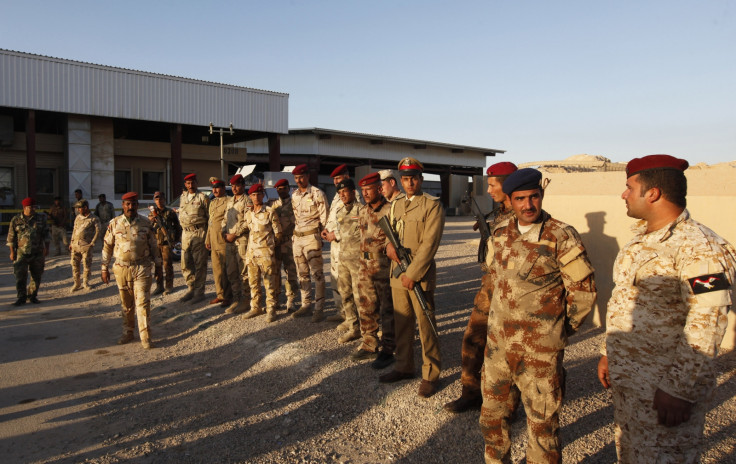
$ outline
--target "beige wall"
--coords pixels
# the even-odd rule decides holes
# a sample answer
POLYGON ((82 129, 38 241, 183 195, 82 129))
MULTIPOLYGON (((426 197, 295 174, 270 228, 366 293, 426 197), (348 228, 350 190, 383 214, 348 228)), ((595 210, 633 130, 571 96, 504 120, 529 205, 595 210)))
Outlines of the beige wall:
MULTIPOLYGON (((575 227, 581 235, 596 269, 596 279, 599 291, 597 308, 589 321, 596 325, 602 325, 605 321, 605 307, 612 290, 612 266, 617 252, 631 237, 631 227, 635 221, 627 216, 624 203, 620 196, 625 187, 626 176, 624 172, 597 172, 593 173, 543 173, 551 182, 545 194, 543 206, 552 216, 575 227)), ((736 167, 726 164, 702 169, 692 168, 685 171, 688 182, 688 208, 693 218, 709 227, 733 244, 736 244, 736 217, 729 206, 731 201, 736 200, 736 186, 733 182, 736 167)), ((730 324, 722 346, 730 348, 734 346, 736 339, 736 317, 732 311, 729 315, 730 324)))

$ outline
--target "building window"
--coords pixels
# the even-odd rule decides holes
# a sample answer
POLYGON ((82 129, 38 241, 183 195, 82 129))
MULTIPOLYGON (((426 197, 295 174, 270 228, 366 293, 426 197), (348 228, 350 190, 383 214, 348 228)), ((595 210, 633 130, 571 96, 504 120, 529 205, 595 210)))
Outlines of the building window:
POLYGON ((153 195, 157 191, 163 191, 163 172, 142 172, 142 193, 145 195, 153 195))
POLYGON ((114 174, 115 178, 114 193, 122 195, 126 193, 131 191, 131 172, 126 170, 116 170, 114 174))
POLYGON ((53 195, 56 193, 55 188, 55 169, 49 168, 37 168, 36 179, 37 184, 36 193, 40 195, 53 195))

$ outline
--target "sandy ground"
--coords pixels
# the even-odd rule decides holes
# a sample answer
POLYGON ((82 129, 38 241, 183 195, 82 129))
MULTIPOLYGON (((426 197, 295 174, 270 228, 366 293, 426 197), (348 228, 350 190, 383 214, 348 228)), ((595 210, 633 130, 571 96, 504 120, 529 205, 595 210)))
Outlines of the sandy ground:
MULTIPOLYGON (((438 319, 444 367, 439 392, 428 400, 417 397, 418 379, 387 385, 377 383, 380 372, 346 358, 358 343, 339 345, 334 323, 312 323, 283 316, 270 325, 261 317, 248 321, 225 315, 219 306, 178 304, 185 288, 179 276, 175 294, 153 298, 152 326, 157 348, 146 352, 138 343, 116 346, 121 330, 117 287, 100 283, 90 292, 70 294, 71 272, 67 257, 49 257, 40 294, 42 305, 10 306, 15 299, 14 279, 7 255, 0 266, 0 454, 3 462, 186 463, 192 462, 319 463, 447 462, 480 463, 483 459, 477 412, 454 415, 443 411, 443 404, 459 395, 460 343, 481 273, 474 261, 478 239, 467 218, 449 218, 438 256, 438 319)), ((563 462, 592 463, 615 462, 610 395, 599 386, 595 375, 602 330, 588 327, 573 338, 564 358, 568 373, 567 398, 562 412, 563 462)), ((722 372, 706 427, 707 446, 702 462, 736 462, 736 360, 729 354, 720 357, 722 372)), ((513 427, 513 461, 523 461, 525 417, 521 411, 513 427)), ((98 277, 99 254, 92 267, 98 277)))

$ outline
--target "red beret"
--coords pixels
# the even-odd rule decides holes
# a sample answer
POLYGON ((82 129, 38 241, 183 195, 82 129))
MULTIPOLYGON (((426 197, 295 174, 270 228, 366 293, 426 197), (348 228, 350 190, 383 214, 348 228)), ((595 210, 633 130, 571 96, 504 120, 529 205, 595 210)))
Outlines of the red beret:
POLYGON ((346 164, 341 164, 334 169, 330 175, 333 178, 339 175, 346 174, 348 174, 348 169, 346 164))
POLYGON ((276 188, 283 186, 289 187, 289 183, 287 179, 281 179, 275 183, 274 186, 276 188))
POLYGON ((122 199, 123 201, 128 200, 132 201, 133 200, 138 200, 138 193, 136 192, 128 192, 122 196, 122 199))
POLYGON ((230 183, 231 185, 241 183, 243 183, 243 176, 240 174, 236 174, 230 179, 230 183))
POLYGON ((517 166, 510 162, 500 162, 492 165, 488 168, 486 172, 487 176, 492 177, 501 176, 505 176, 509 175, 517 170, 517 166))
POLYGON ((650 155, 640 158, 635 158, 628 163, 626 168, 627 178, 643 171, 655 169, 673 169, 681 171, 685 170, 690 166, 686 160, 673 157, 669 155, 659 154, 657 155, 650 155))
POLYGON ((302 165, 298 165, 293 169, 292 174, 294 175, 298 175, 307 174, 308 170, 308 168, 306 164, 300 164, 302 165))
POLYGON ((23 207, 30 206, 35 206, 36 204, 36 200, 30 197, 28 197, 22 200, 22 205, 23 207))
POLYGON ((259 183, 257 184, 252 185, 248 191, 248 194, 252 194, 258 192, 263 192, 264 190, 264 188, 262 184, 259 183))
POLYGON ((197 177, 195 173, 191 173, 184 177, 184 181, 191 180, 197 180, 197 177))
POLYGON ((359 186, 365 186, 380 182, 381 181, 380 176, 381 175, 377 172, 366 175, 359 182, 359 186))

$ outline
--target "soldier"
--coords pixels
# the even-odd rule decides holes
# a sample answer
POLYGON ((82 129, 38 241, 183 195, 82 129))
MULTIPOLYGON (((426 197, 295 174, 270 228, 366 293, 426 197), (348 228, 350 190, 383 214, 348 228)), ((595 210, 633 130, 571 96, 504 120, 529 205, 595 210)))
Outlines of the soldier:
POLYGON ((373 358, 380 347, 380 352, 370 366, 376 369, 383 369, 395 361, 394 352, 396 347, 395 338, 394 311, 389 278, 390 261, 385 253, 387 242, 386 235, 377 224, 381 217, 390 215, 390 204, 381 193, 380 177, 378 173, 372 173, 362 178, 359 183, 366 203, 360 210, 359 222, 360 234, 359 270, 358 275, 358 307, 362 337, 362 345, 350 355, 352 359, 357 360, 373 358), (381 321, 381 337, 380 344, 378 339, 379 317, 381 321))
MULTIPOLYGON (((480 385, 487 335, 488 316, 490 308, 490 296, 491 284, 487 266, 483 266, 484 270, 481 282, 481 286, 474 299, 474 305, 463 338, 461 352, 461 363, 462 369, 461 376, 462 392, 460 398, 446 404, 444 408, 451 412, 458 413, 473 409, 480 409, 483 400, 480 385)), ((490 214, 489 230, 492 230, 495 225, 509 219, 513 214, 509 198, 503 191, 502 186, 505 179, 518 169, 515 164, 508 162, 502 162, 491 165, 487 170, 487 176, 488 192, 497 206, 490 214)), ((511 395, 511 402, 516 404, 518 397, 518 389, 514 388, 511 395)))
POLYGON ((7 236, 7 244, 10 250, 10 259, 13 263, 13 269, 16 282, 17 299, 13 306, 25 305, 27 297, 34 305, 40 303, 37 295, 44 269, 45 259, 49 250, 49 233, 46 215, 41 213, 35 213, 36 203, 35 199, 28 197, 22 201, 23 212, 13 217, 10 223, 7 236), (31 275, 31 282, 26 289, 29 270, 31 275))
POLYGON ((171 209, 166 206, 166 199, 164 194, 160 191, 156 191, 153 196, 155 204, 151 209, 149 216, 157 241, 162 260, 162 267, 155 269, 156 288, 152 295, 157 295, 162 293, 167 295, 173 292, 174 273, 172 248, 181 240, 182 230, 176 213, 171 209))
POLYGON ((716 386, 717 370, 715 359, 727 326, 727 315, 732 303, 731 288, 736 272, 736 249, 713 231, 691 218, 686 206, 687 181, 683 171, 689 166, 687 161, 666 155, 651 155, 628 162, 626 188, 623 193, 628 216, 640 220, 633 226, 634 238, 621 249, 614 264, 614 288, 608 304, 605 347, 597 369, 602 386, 612 389, 617 456, 621 463, 699 463, 705 418, 716 386))
POLYGON ((230 179, 233 196, 227 198, 227 205, 221 226, 221 233, 226 243, 226 266, 228 279, 233 293, 233 303, 224 311, 228 314, 242 313, 248 310, 250 306, 250 286, 248 277, 247 258, 248 238, 246 225, 244 221, 245 213, 249 208, 249 199, 245 192, 243 175, 237 174, 230 179))
POLYGON ((75 219, 69 251, 71 252, 71 263, 74 285, 71 290, 73 292, 80 290, 83 282, 83 288, 87 290, 91 290, 90 279, 91 269, 94 247, 100 235, 100 223, 98 218, 90 212, 88 200, 81 200, 74 204, 78 214, 75 219), (80 280, 80 263, 84 268, 83 278, 80 280))
POLYGON ((383 170, 379 171, 381 182, 381 192, 384 197, 390 202, 396 199, 401 192, 393 171, 394 170, 383 170))
POLYGON ((67 235, 67 226, 70 215, 70 211, 61 202, 61 197, 57 195, 54 199, 54 203, 49 210, 49 216, 51 220, 51 241, 54 245, 56 249, 56 257, 62 254, 63 249, 64 253, 68 252, 69 241, 67 235))
POLYGON ((95 211, 94 212, 100 221, 102 232, 106 231, 110 221, 115 217, 115 211, 112 203, 106 201, 106 195, 102 193, 98 195, 98 203, 95 207, 95 211))
POLYGON ((228 198, 226 192, 224 181, 212 176, 209 180, 212 186, 214 198, 211 201, 209 207, 209 224, 205 240, 205 248, 210 251, 212 264, 213 276, 216 292, 216 297, 208 303, 213 304, 218 304, 225 309, 231 305, 233 296, 231 287, 227 276, 226 257, 227 242, 224 239, 221 233, 221 225, 226 211, 228 198))
MULTIPOLYGON (((396 365, 393 371, 379 377, 379 382, 388 383, 414 377, 413 343, 417 324, 422 348, 422 380, 417 395, 427 398, 435 393, 441 367, 439 340, 436 332, 434 294, 436 283, 436 266, 434 258, 439 246, 444 227, 444 211, 439 199, 422 192, 423 165, 417 160, 407 156, 399 162, 398 169, 405 194, 396 198, 392 204, 390 214, 390 223, 402 246, 409 251, 411 262, 406 272, 390 279, 394 307, 397 353, 396 365), (413 290, 415 285, 420 285, 425 293, 429 314, 425 314, 413 290)), ((389 243, 386 252, 392 262, 392 272, 399 260, 395 248, 389 243)))
POLYGON ((534 169, 519 169, 509 175, 503 183, 503 192, 509 196, 514 216, 495 225, 491 232, 489 255, 490 289, 491 300, 488 322, 487 343, 481 383, 483 395, 480 424, 485 443, 485 459, 487 463, 510 462, 509 420, 513 412, 513 385, 518 386, 526 413, 528 441, 526 455, 527 462, 560 462, 559 415, 564 387, 563 356, 568 337, 579 328, 595 302, 596 294, 592 268, 579 235, 574 228, 552 218, 542 208, 543 190, 540 185, 541 173, 534 169))
POLYGON ((248 233, 247 265, 251 296, 251 308, 249 312, 243 315, 243 319, 248 319, 264 313, 261 296, 261 276, 263 280, 263 285, 265 289, 265 297, 267 317, 267 322, 274 322, 276 318, 276 307, 278 303, 278 281, 280 269, 276 266, 275 251, 279 245, 282 238, 280 220, 270 207, 265 206, 263 202, 264 189, 262 184, 255 184, 247 191, 254 206, 245 213, 245 221, 248 233))
POLYGON ((326 233, 326 238, 339 246, 338 288, 342 301, 342 313, 346 319, 343 325, 347 331, 338 338, 338 343, 346 343, 361 337, 359 318, 355 298, 358 294, 358 277, 360 242, 359 213, 361 206, 356 200, 355 187, 352 179, 346 178, 337 184, 337 192, 339 196, 339 200, 342 205, 337 211, 335 219, 337 226, 336 231, 326 233), (339 239, 335 237, 339 234, 339 239))
POLYGON ((323 313, 325 290, 325 282, 323 270, 322 245, 320 234, 327 222, 327 202, 325 194, 319 189, 309 184, 307 164, 303 164, 295 167, 292 173, 299 189, 292 194, 292 203, 295 216, 295 229, 293 239, 293 253, 298 272, 301 295, 301 308, 294 313, 292 317, 302 317, 311 314, 311 293, 310 270, 315 284, 315 304, 312 322, 318 322, 324 319, 323 313))
POLYGON ((182 193, 180 200, 179 219, 182 228, 181 249, 181 263, 182 273, 189 289, 181 299, 181 301, 189 301, 193 304, 205 299, 204 293, 207 268, 207 252, 205 246, 205 239, 208 220, 208 210, 209 200, 206 194, 198 191, 196 174, 192 173, 183 178, 186 191, 182 193))
POLYGON ((109 266, 111 259, 115 258, 113 270, 120 295, 123 320, 123 334, 117 344, 125 344, 133 341, 136 318, 138 323, 139 335, 143 348, 149 349, 154 347, 149 327, 150 305, 150 291, 152 283, 151 268, 152 264, 160 268, 162 264, 154 230, 150 221, 137 213, 138 205, 138 193, 129 192, 122 196, 122 204, 123 214, 111 220, 105 235, 102 253, 102 281, 106 284, 110 282, 109 266))
POLYGON ((279 289, 281 284, 280 271, 282 265, 286 275, 286 282, 285 286, 287 299, 286 306, 287 312, 293 312, 296 308, 296 299, 298 287, 298 279, 296 267, 294 260, 292 238, 295 225, 295 219, 290 195, 289 184, 286 179, 280 179, 275 185, 279 198, 273 205, 274 212, 279 216, 282 232, 282 239, 276 254, 276 258, 278 263, 277 270, 279 289))

